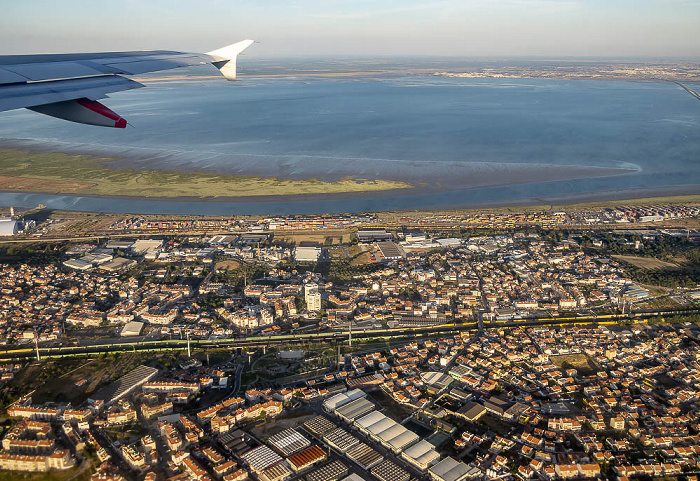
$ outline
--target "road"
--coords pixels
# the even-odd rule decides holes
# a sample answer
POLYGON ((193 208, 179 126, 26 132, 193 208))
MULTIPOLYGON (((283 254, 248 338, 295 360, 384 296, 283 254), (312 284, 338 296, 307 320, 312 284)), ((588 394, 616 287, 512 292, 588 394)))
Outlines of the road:
POLYGON ((692 90, 683 84, 677 81, 674 81, 674 84, 675 83, 681 87, 694 97, 699 100, 700 100, 700 93, 699 95, 696 91, 692 90))

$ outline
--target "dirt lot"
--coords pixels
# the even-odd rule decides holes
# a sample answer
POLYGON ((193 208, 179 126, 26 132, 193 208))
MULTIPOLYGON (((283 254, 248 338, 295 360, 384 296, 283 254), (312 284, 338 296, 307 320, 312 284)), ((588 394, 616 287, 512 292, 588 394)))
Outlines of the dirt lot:
POLYGON ((240 262, 233 260, 225 260, 221 261, 218 261, 216 264, 217 271, 230 270, 234 270, 238 268, 241 264, 240 262))
POLYGON ((629 256, 615 255, 614 258, 628 263, 633 265, 636 267, 649 270, 672 268, 678 267, 678 264, 667 262, 652 258, 629 256))
POLYGON ((558 366, 564 369, 572 368, 577 369, 579 375, 590 375, 595 373, 599 370, 595 363, 588 358, 585 354, 573 354, 569 355, 551 356, 552 362, 558 366))
POLYGON ((305 408, 301 408, 290 413, 281 415, 263 424, 257 426, 251 429, 251 433, 260 440, 265 440, 274 435, 288 428, 295 428, 299 426, 309 419, 315 416, 316 414, 305 408))

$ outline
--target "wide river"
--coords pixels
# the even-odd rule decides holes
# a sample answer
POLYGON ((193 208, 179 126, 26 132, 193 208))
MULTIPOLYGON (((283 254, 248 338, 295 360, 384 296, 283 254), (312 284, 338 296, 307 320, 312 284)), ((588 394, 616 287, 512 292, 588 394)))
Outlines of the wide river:
POLYGON ((26 110, 0 113, 0 145, 18 139, 41 148, 121 157, 116 166, 137 169, 200 171, 330 180, 346 177, 395 179, 428 186, 416 192, 332 196, 213 200, 176 200, 120 199, 0 192, 0 206, 33 207, 40 203, 56 209, 141 213, 236 214, 321 213, 458 207, 623 198, 680 193, 700 193, 700 102, 675 84, 662 82, 582 81, 515 79, 471 79, 397 75, 338 79, 324 78, 243 78, 235 83, 213 80, 148 82, 147 88, 115 94, 104 103, 125 117, 134 127, 123 130, 90 127, 52 119, 26 110))

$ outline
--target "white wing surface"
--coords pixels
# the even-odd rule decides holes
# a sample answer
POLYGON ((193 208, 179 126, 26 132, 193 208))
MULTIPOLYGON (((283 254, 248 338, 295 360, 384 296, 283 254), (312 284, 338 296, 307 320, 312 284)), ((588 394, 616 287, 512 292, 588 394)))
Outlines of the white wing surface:
POLYGON ((208 53, 188 53, 169 51, 150 51, 0 56, 0 111, 24 108, 67 120, 86 124, 122 128, 126 126, 126 120, 97 101, 114 92, 142 87, 141 83, 128 79, 123 75, 134 75, 195 65, 214 64, 228 80, 236 80, 236 56, 252 44, 253 40, 245 40, 208 53))

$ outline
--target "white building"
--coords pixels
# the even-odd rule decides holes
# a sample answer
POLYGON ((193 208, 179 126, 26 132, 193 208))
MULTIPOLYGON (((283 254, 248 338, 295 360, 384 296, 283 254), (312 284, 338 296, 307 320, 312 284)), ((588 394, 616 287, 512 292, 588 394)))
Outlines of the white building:
POLYGON ((401 455, 404 459, 415 466, 419 469, 424 472, 429 468, 434 465, 440 460, 440 456, 432 444, 425 440, 421 440, 421 441, 405 450, 401 455))
POLYGON ((321 302, 322 298, 316 283, 310 283, 305 286, 305 299, 307 311, 312 312, 321 310, 322 306, 321 302))
POLYGON ((297 262, 317 262, 321 254, 321 247, 297 247, 294 253, 294 257, 297 262))
POLYGON ((9 236, 17 234, 19 230, 17 221, 13 219, 0 219, 0 236, 9 236))
POLYGON ((436 465, 431 467, 428 472, 430 477, 434 481, 463 481, 473 477, 472 472, 473 468, 462 462, 457 461, 450 457, 449 456, 436 465))
POLYGON ((144 323, 140 322, 134 321, 127 323, 124 327, 121 332, 121 336, 138 336, 140 335, 144 325, 144 323))

